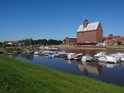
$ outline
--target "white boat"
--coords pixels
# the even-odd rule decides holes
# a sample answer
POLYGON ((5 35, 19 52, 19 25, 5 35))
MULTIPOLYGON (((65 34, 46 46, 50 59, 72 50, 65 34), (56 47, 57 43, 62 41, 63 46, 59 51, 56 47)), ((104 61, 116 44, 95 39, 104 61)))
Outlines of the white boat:
POLYGON ((61 50, 57 52, 56 56, 59 57, 67 57, 67 53, 63 50, 61 50))
POLYGON ((119 57, 115 56, 113 56, 107 55, 106 58, 107 58, 107 62, 109 62, 116 63, 120 61, 119 57))
POLYGON ((120 59, 123 63, 124 61, 124 57, 121 57, 120 59))
POLYGON ((75 58, 77 55, 74 53, 68 53, 67 55, 67 59, 71 60, 75 58))
POLYGON ((58 51, 60 49, 56 48, 50 48, 47 50, 52 51, 58 51))
POLYGON ((106 54, 106 52, 100 52, 96 54, 95 57, 99 57, 107 55, 106 54))
POLYGON ((124 62, 124 52, 118 52, 117 54, 121 61, 124 62))
POLYGON ((120 58, 118 56, 106 55, 107 56, 99 57, 98 60, 101 61, 107 62, 114 63, 120 62, 120 58))
POLYGON ((39 53, 40 52, 36 51, 35 50, 34 55, 39 55, 39 53))
POLYGON ((98 61, 103 62, 107 62, 107 60, 106 56, 102 56, 98 58, 98 61))
POLYGON ((88 55, 84 56, 83 55, 81 61, 85 62, 90 61, 94 61, 94 58, 88 55))
POLYGON ((99 57, 101 59, 102 58, 103 60, 106 54, 106 52, 100 52, 95 55, 94 56, 96 60, 99 60, 99 57))
POLYGON ((78 54, 77 55, 74 59, 75 60, 77 60, 78 61, 82 59, 82 55, 84 54, 80 53, 78 54))
POLYGON ((34 55, 42 55, 42 51, 36 51, 35 50, 34 55))

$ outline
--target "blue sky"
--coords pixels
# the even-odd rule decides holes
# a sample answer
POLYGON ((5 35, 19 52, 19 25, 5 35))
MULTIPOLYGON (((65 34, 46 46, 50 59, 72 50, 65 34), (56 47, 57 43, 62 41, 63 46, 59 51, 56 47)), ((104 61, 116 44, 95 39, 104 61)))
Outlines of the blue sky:
POLYGON ((42 38, 51 39, 59 39, 63 40, 66 37, 76 37, 76 32, 79 25, 83 23, 84 17, 86 16, 90 23, 91 22, 100 21, 102 25, 104 32, 104 36, 106 36, 112 33, 114 35, 119 35, 124 36, 124 0, 0 0, 0 41, 19 40, 28 38, 39 39, 44 39, 42 38))

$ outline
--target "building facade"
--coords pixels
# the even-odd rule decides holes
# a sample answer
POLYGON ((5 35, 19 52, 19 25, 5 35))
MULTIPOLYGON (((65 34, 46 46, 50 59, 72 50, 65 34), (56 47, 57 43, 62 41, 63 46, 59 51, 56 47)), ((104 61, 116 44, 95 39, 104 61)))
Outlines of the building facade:
POLYGON ((107 37, 103 37, 103 42, 107 44, 115 44, 116 43, 120 45, 120 44, 124 44, 124 36, 114 36, 111 34, 107 37))
POLYGON ((100 22, 89 23, 88 20, 84 20, 84 23, 78 27, 77 34, 77 43, 102 43, 103 41, 103 30, 101 25, 100 22))
POLYGON ((69 45, 73 45, 77 42, 77 38, 66 38, 65 41, 66 39, 66 44, 69 45))

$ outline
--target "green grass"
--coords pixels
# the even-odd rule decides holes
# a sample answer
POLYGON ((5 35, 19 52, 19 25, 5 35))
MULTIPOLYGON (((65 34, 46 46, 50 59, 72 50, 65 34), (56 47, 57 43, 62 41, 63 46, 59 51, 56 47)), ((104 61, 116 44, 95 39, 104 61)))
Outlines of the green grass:
POLYGON ((124 91, 124 87, 122 87, 115 85, 104 83, 100 81, 93 79, 81 76, 74 75, 67 73, 66 73, 52 69, 46 67, 40 66, 35 65, 20 61, 15 59, 0 55, 0 93, 123 93, 124 91))
POLYGON ((3 48, 6 52, 11 53, 15 52, 13 51, 21 52, 22 50, 18 48, 3 48))

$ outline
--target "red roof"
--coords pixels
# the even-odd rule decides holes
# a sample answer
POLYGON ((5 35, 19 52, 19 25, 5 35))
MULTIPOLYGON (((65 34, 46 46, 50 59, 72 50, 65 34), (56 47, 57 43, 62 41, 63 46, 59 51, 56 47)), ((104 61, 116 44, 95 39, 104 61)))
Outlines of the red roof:
POLYGON ((120 38, 120 36, 110 36, 108 37, 103 37, 103 39, 111 39, 116 38, 120 38))

